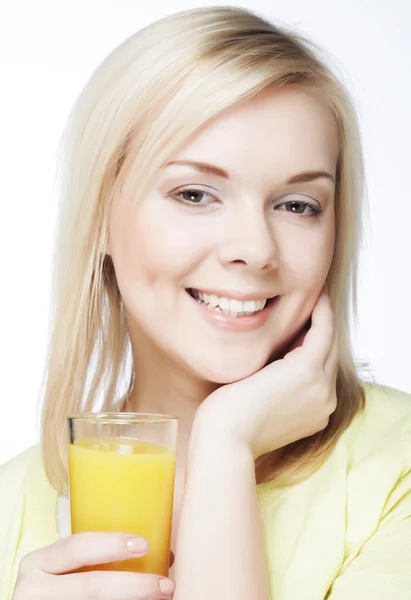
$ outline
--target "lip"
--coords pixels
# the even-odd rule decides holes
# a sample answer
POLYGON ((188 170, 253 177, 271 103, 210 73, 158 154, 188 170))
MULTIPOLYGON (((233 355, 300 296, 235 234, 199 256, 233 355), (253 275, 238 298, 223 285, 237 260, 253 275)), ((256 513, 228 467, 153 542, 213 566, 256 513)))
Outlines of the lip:
POLYGON ((269 292, 259 290, 252 292, 247 292, 247 293, 239 291, 233 289, 229 290, 204 288, 200 288, 190 287, 185 290, 192 289, 204 293, 208 295, 214 295, 220 298, 224 297, 230 299, 243 301, 269 299, 275 297, 276 295, 269 292))
POLYGON ((186 291, 187 296, 190 301, 194 303, 201 316, 209 323, 222 329, 223 329, 235 332, 244 332, 256 330, 264 326, 269 318, 273 309, 277 304, 280 296, 276 296, 271 303, 262 310, 257 312, 250 316, 236 317, 229 316, 214 310, 207 309, 205 305, 194 298, 186 291))

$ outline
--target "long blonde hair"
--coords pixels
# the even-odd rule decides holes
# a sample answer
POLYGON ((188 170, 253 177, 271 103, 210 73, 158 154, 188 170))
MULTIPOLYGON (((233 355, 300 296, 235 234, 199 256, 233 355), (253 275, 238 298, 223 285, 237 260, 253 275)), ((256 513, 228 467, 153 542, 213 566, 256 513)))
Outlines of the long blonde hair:
MULTIPOLYGON (((322 61, 315 46, 300 36, 279 28, 264 18, 246 9, 229 7, 206 7, 179 12, 154 23, 131 36, 113 51, 95 71, 82 91, 69 116, 60 145, 58 181, 61 202, 55 247, 52 315, 41 419, 41 437, 43 460, 48 480, 61 493, 67 493, 67 414, 84 411, 92 412, 99 393, 102 398, 100 409, 107 411, 118 408, 118 383, 122 374, 130 344, 121 296, 110 256, 106 255, 109 210, 125 183, 133 190, 134 201, 141 197, 158 168, 209 119, 233 104, 253 96, 269 85, 298 84, 321 94, 333 111, 339 129, 340 151, 337 168, 335 253, 327 281, 340 337, 339 368, 337 382, 338 407, 325 431, 288 446, 280 463, 268 454, 257 461, 257 475, 260 481, 275 478, 278 484, 287 485, 307 476, 324 460, 355 415, 364 405, 364 391, 353 360, 349 331, 351 306, 356 317, 357 271, 362 232, 361 228, 364 191, 362 154, 358 124, 351 100, 340 81, 322 61)), ((132 369, 124 393, 126 399, 133 388, 134 374, 132 369)))

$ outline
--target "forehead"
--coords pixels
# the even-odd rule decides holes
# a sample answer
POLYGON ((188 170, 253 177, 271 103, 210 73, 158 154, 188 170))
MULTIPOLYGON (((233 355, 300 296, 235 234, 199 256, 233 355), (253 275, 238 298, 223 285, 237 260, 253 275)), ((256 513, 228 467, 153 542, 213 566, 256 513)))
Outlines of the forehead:
POLYGON ((279 177, 286 176, 298 171, 321 169, 335 173, 335 169, 339 150, 337 125, 333 113, 325 101, 315 93, 295 85, 280 87, 269 87, 255 96, 225 110, 202 126, 173 158, 175 160, 190 159, 214 163, 229 171, 233 176, 241 177, 245 171, 264 178, 268 174, 276 173, 279 177))

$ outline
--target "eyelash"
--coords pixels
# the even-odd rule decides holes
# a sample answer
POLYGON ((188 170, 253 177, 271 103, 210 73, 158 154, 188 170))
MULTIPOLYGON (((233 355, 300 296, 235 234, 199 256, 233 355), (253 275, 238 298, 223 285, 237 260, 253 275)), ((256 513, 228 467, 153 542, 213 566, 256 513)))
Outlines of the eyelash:
MULTIPOLYGON (((174 194, 171 194, 171 197, 177 199, 187 205, 192 206, 201 206, 203 207, 208 205, 198 202, 191 202, 182 198, 181 195, 185 193, 192 192, 204 194, 208 195, 212 197, 212 195, 205 191, 193 188, 187 188, 189 189, 182 190, 174 194)), ((302 205, 305 207, 309 207, 313 212, 312 216, 317 216, 322 213, 323 210, 313 203, 308 201, 291 200, 276 206, 281 206, 291 204, 295 204, 302 205)), ((303 215, 306 213, 291 213, 292 214, 298 214, 303 215)))

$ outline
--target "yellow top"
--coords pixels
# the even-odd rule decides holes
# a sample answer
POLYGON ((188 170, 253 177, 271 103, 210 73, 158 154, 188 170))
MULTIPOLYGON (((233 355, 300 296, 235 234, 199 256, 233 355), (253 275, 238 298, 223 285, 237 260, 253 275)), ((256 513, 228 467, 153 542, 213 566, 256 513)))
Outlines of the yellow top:
MULTIPOLYGON (((269 483, 257 487, 264 529, 271 585, 271 599, 276 600, 411 600, 411 395, 384 386, 364 384, 366 392, 366 409, 354 419, 323 466, 311 477, 294 487, 277 489, 269 483)), ((27 553, 57 540, 56 512, 57 492, 47 480, 41 462, 39 446, 34 446, 0 467, 0 600, 11 600, 20 560, 27 553)))

